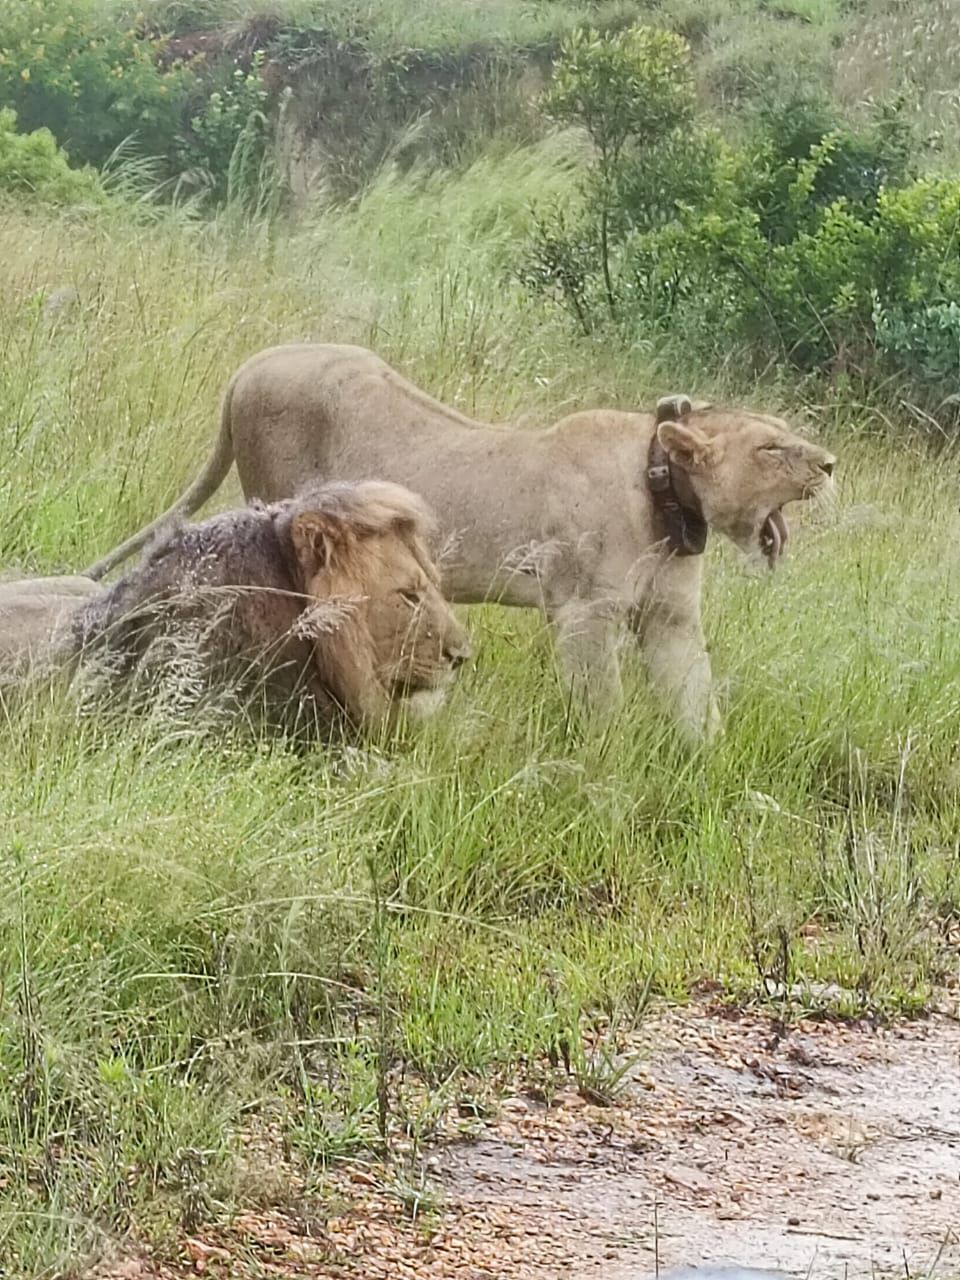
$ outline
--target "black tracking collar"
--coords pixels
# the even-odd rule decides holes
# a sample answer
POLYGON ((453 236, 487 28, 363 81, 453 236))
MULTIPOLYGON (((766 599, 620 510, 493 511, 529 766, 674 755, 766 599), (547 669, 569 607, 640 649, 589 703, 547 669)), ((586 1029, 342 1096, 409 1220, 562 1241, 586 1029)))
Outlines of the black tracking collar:
POLYGON ((687 474, 671 462, 666 450, 660 441, 655 427, 649 450, 646 473, 647 483, 655 509, 658 514, 669 550, 679 556, 693 556, 703 554, 706 545, 708 526, 687 474))

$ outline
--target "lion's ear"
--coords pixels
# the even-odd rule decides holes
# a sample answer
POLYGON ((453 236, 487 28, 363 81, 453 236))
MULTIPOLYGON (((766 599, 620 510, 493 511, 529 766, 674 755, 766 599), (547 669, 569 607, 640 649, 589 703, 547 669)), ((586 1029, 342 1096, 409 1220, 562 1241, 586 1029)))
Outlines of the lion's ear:
POLYGON ((307 511, 296 514, 291 522, 290 533, 293 549, 306 581, 308 581, 322 571, 336 567, 337 561, 346 554, 351 535, 346 523, 329 514, 316 511, 307 511))
POLYGON ((657 402, 655 419, 658 438, 673 462, 682 467, 694 467, 705 464, 710 448, 709 439, 698 428, 687 421, 693 407, 690 397, 682 394, 672 394, 661 397, 657 402))
POLYGON ((688 396, 681 394, 671 394, 658 399, 656 407, 656 423, 659 424, 666 421, 681 421, 689 415, 692 409, 692 403, 688 396))
POLYGON ((390 520, 390 531, 404 543, 411 544, 419 537, 419 521, 411 515, 405 514, 397 514, 390 520))
POLYGON ((657 428, 658 439, 667 452, 671 460, 681 467, 695 467, 704 465, 709 458, 711 443, 708 437, 695 426, 674 421, 662 421, 657 428))

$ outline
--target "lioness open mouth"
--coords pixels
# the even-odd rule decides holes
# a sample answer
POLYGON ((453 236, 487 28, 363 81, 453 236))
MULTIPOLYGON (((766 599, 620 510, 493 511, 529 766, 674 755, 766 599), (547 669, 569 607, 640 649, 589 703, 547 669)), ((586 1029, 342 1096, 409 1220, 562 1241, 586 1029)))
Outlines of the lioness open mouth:
POLYGON ((774 509, 768 514, 761 527, 759 537, 760 550, 772 569, 782 555, 789 537, 789 530, 781 509, 774 509))

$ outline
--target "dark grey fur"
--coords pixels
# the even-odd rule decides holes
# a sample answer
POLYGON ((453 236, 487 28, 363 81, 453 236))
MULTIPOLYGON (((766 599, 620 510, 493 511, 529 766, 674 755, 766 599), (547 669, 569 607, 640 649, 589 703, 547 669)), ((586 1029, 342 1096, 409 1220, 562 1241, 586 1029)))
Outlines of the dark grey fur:
POLYGON ((133 676, 144 696, 174 655, 189 646, 200 656, 204 687, 240 687, 261 694, 278 707, 305 699, 328 719, 334 709, 313 668, 311 642, 291 632, 308 601, 291 543, 290 527, 295 511, 318 505, 305 497, 269 506, 255 503, 195 525, 177 524, 158 537, 146 551, 140 565, 117 581, 105 594, 82 607, 73 620, 73 634, 81 662, 109 671, 112 682, 133 676))
POLYGON ((140 566, 117 581, 104 595, 84 606, 74 618, 73 637, 81 662, 93 663, 106 672, 108 686, 132 674, 145 696, 151 696, 150 681, 181 673, 187 691, 252 685, 263 705, 280 706, 285 722, 304 713, 325 723, 345 716, 358 722, 364 714, 348 676, 331 657, 331 648, 352 642, 343 624, 355 606, 348 600, 318 602, 304 593, 319 566, 301 566, 294 549, 291 525, 301 512, 320 519, 329 531, 321 553, 327 568, 336 560, 343 571, 358 540, 388 532, 409 538, 423 559, 436 530, 419 497, 396 485, 370 480, 354 483, 308 484, 292 499, 267 505, 257 502, 197 524, 169 526, 147 550, 140 566))

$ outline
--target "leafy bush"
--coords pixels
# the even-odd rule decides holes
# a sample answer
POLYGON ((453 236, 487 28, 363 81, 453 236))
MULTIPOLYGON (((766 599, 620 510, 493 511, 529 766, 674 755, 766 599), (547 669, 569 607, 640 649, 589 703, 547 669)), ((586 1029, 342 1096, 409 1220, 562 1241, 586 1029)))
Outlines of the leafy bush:
POLYGON ((960 180, 918 181, 903 190, 887 192, 880 197, 876 230, 875 277, 871 318, 878 348, 897 368, 943 392, 956 396, 960 380, 960 180))
POLYGON ((4 29, 0 37, 0 100, 13 107, 24 131, 48 128, 76 162, 100 165, 121 142, 134 133, 143 154, 168 155, 171 141, 179 132, 190 74, 183 68, 163 68, 158 61, 159 42, 99 17, 92 9, 44 0, 22 0, 4 11, 4 29))
POLYGON ((587 75, 582 56, 558 71, 558 83, 597 143, 599 158, 586 173, 580 207, 541 214, 519 275, 529 288, 558 300, 586 333, 612 321, 625 337, 660 335, 712 361, 740 353, 760 368, 785 360, 801 371, 848 371, 865 377, 907 375, 919 400, 955 391, 960 373, 960 181, 916 181, 909 172, 908 140, 897 107, 882 110, 858 131, 842 124, 827 104, 813 98, 766 107, 752 136, 736 149, 681 110, 660 117, 665 133, 651 129, 646 146, 632 146, 631 112, 616 76, 623 68, 607 42, 587 75))
POLYGON ((16 132, 16 115, 12 109, 0 109, 0 191, 26 195, 50 204, 65 205, 86 201, 100 203, 105 197, 96 174, 88 169, 72 169, 49 130, 41 129, 25 134, 16 132))
POLYGON ((756 116, 757 126, 752 144, 748 146, 756 179, 746 184, 744 197, 760 216, 760 227, 765 238, 775 243, 787 243, 803 230, 814 230, 821 211, 839 198, 868 218, 875 209, 881 188, 902 185, 910 175, 910 136, 897 103, 881 109, 874 120, 855 132, 843 123, 834 105, 819 96, 793 96, 762 105, 756 116))
MULTIPOLYGON (((821 211, 816 222, 785 243, 773 244, 765 237, 760 214, 743 201, 734 163, 710 207, 684 211, 667 227, 639 238, 625 250, 623 271, 632 281, 630 322, 675 329, 688 345, 696 332, 702 341, 750 353, 757 365, 785 359, 801 370, 854 370, 864 376, 897 374, 911 377, 918 399, 938 399, 946 392, 955 392, 960 369, 960 249, 960 180, 916 181, 900 189, 881 192, 869 213, 841 196, 821 211)), ((823 147, 810 162, 811 172, 829 161, 829 149, 823 147)), ((801 181, 790 199, 800 199, 806 185, 801 181)))
POLYGON ((640 147, 657 144, 689 119, 693 109, 693 84, 687 42, 672 32, 639 26, 610 34, 590 29, 577 30, 565 39, 544 104, 549 115, 562 122, 580 123, 588 132, 599 153, 601 172, 610 174, 630 144, 640 147))
POLYGON ((552 297, 570 313, 583 333, 590 333, 593 327, 593 285, 601 266, 598 248, 592 236, 579 226, 569 227, 563 207, 555 207, 546 213, 534 214, 534 236, 528 252, 519 269, 520 281, 532 292, 552 297))
POLYGON ((586 130, 597 152, 583 182, 583 219, 567 234, 562 215, 541 217, 524 279, 535 287, 548 290, 555 287, 584 330, 591 329, 590 258, 598 263, 607 312, 616 319, 619 306, 611 259, 615 246, 640 225, 649 225, 658 208, 672 203, 673 187, 636 180, 638 172, 657 173, 669 152, 682 150, 679 131, 692 117, 695 99, 688 47, 682 38, 673 33, 637 25, 611 34, 589 29, 577 30, 564 40, 544 102, 546 112, 558 122, 578 124, 586 130))
POLYGON ((206 87, 197 109, 191 114, 189 128, 175 146, 178 166, 181 171, 180 183, 203 192, 214 202, 235 201, 244 206, 256 201, 271 132, 267 111, 270 96, 261 76, 262 55, 256 55, 248 72, 237 66, 221 74, 212 91, 206 87))
POLYGON ((202 68, 162 62, 163 40, 133 28, 124 28, 92 8, 74 8, 59 0, 22 0, 0 37, 0 100, 11 103, 24 130, 48 129, 76 162, 104 166, 124 143, 125 157, 158 157, 156 180, 177 179, 172 189, 200 194, 212 204, 234 199, 245 208, 257 209, 261 203, 263 170, 271 136, 266 111, 268 96, 256 57, 248 70, 221 63, 202 68))

